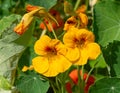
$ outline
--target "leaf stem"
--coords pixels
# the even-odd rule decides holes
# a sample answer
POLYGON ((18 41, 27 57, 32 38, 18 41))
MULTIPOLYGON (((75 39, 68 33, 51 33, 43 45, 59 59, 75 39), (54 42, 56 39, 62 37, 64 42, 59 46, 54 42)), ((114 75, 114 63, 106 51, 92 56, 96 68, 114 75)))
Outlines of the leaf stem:
POLYGON ((50 21, 49 20, 49 24, 53 34, 55 38, 56 40, 57 38, 57 37, 53 28, 50 21))
POLYGON ((48 30, 44 29, 41 34, 40 37, 40 38, 44 35, 45 35, 47 31, 48 30))
POLYGON ((82 0, 77 0, 76 5, 75 3, 74 11, 76 11, 81 1, 82 0))
POLYGON ((88 73, 87 77, 85 81, 86 84, 87 82, 89 77, 94 68, 93 66, 88 73))
POLYGON ((78 64, 77 68, 78 74, 78 91, 76 92, 81 93, 81 87, 80 89, 81 83, 80 85, 81 80, 80 71, 80 66, 78 64))

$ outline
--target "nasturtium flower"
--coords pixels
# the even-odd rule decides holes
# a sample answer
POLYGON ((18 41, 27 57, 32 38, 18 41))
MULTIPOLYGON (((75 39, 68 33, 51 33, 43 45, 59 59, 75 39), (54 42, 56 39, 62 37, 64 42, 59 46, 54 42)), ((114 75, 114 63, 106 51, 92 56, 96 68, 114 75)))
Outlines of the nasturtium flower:
POLYGON ((72 65, 70 61, 69 63, 69 59, 68 61, 67 58, 65 58, 66 49, 65 47, 60 40, 56 39, 52 39, 46 35, 42 36, 39 40, 37 40, 34 47, 35 53, 39 55, 40 56, 35 57, 32 61, 32 65, 33 65, 35 71, 45 76, 49 77, 53 77, 67 70, 72 65))
MULTIPOLYGON (((73 27, 70 29, 69 30, 67 33, 66 32, 63 38, 63 41, 66 46, 72 49, 78 48, 80 56, 79 60, 72 62, 76 65, 84 65, 86 64, 88 59, 92 59, 93 60, 97 58, 100 53, 100 46, 96 43, 94 42, 95 38, 93 33, 92 32, 87 30, 88 29, 80 29, 73 27)), ((67 58, 70 59, 70 58, 71 57, 67 58)))
POLYGON ((64 25, 64 29, 65 31, 69 31, 69 30, 71 27, 84 28, 86 27, 88 23, 88 19, 86 14, 82 13, 77 14, 76 16, 72 16, 69 18, 67 20, 64 25))
POLYGON ((71 16, 73 17, 68 18, 64 25, 64 26, 63 30, 68 31, 70 27, 71 28, 72 26, 76 27, 78 23, 78 22, 75 16, 71 16))
MULTIPOLYGON (((86 83, 85 84, 84 89, 84 93, 88 93, 90 86, 94 84, 95 80, 95 77, 91 75, 88 77, 88 73, 83 73, 83 80, 86 81, 87 76, 88 78, 88 79, 86 83)), ((78 71, 79 70, 76 69, 72 70, 69 74, 69 76, 75 85, 79 84, 78 83, 78 71)), ((66 89, 68 93, 72 93, 72 88, 74 85, 69 82, 67 82, 66 85, 66 89)), ((82 71, 80 69, 80 77, 82 75, 82 71)), ((81 84, 82 84, 82 83, 81 82, 81 84)))
POLYGON ((20 35, 24 33, 27 29, 33 20, 34 16, 34 14, 38 12, 40 10, 38 9, 35 10, 25 14, 22 18, 20 22, 14 29, 14 31, 20 35))

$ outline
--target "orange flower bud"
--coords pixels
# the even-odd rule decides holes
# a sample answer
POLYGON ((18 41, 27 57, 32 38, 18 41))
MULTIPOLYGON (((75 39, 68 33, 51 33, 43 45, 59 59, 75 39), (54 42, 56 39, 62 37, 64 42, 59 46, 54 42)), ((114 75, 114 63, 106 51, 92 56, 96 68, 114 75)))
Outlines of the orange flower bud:
POLYGON ((78 15, 80 19, 80 28, 83 28, 87 26, 88 22, 88 17, 86 16, 87 15, 83 13, 79 13, 78 15))
POLYGON ((26 6, 26 11, 29 12, 33 11, 34 10, 39 9, 39 6, 33 6, 29 4, 26 6))
POLYGON ((82 5, 77 9, 76 13, 78 14, 81 13, 85 13, 86 11, 86 7, 87 9, 86 5, 82 5))
POLYGON ((28 4, 26 7, 26 11, 29 12, 39 9, 40 11, 37 12, 39 13, 35 14, 40 17, 43 16, 47 16, 47 13, 44 7, 36 6, 35 6, 28 4))
POLYGON ((40 10, 38 9, 36 10, 35 10, 25 14, 22 18, 20 22, 14 29, 14 31, 20 35, 21 35, 26 31, 28 27, 31 23, 34 17, 34 14, 40 10))

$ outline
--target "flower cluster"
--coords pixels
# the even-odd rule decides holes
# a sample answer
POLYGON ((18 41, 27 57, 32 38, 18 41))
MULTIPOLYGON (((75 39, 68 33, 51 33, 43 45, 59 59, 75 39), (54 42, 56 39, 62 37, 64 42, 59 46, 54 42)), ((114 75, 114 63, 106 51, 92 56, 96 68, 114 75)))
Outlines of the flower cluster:
MULTIPOLYGON (((47 77, 54 77, 61 73, 65 72, 66 71, 72 66, 85 66, 83 65, 87 64, 88 60, 94 60, 99 56, 100 52, 101 52, 100 47, 96 42, 95 44, 95 37, 93 33, 87 29, 88 19, 86 14, 85 13, 86 9, 85 5, 84 5, 79 8, 74 12, 75 14, 70 16, 66 21, 65 24, 60 14, 57 10, 51 9, 51 10, 47 12, 43 7, 29 5, 25 8, 27 8, 27 13, 23 17, 20 23, 15 27, 14 31, 20 35, 24 33, 27 29, 35 16, 39 17, 43 17, 43 22, 41 22, 39 27, 44 30, 46 31, 50 31, 54 36, 56 38, 54 38, 50 36, 45 33, 41 35, 39 39, 35 42, 34 48, 35 52, 38 56, 32 59, 32 68, 33 70, 33 67, 35 71, 47 77), (58 28, 63 26, 64 25, 63 29, 65 32, 62 39, 58 39, 58 36, 56 36, 54 30, 58 29, 58 28)), ((70 74, 70 78, 72 79, 75 84, 77 84, 78 76, 77 76, 74 78, 75 75, 70 74)), ((87 82, 86 83, 85 90, 89 91, 88 90, 88 87, 92 84, 94 83, 94 77, 92 83, 89 83, 89 77, 87 82)), ((30 70, 31 70, 31 68, 29 67, 24 67, 23 71, 30 70)), ((84 77, 83 81, 85 81, 87 76, 84 72, 83 78, 84 77)), ((77 74, 77 72, 75 69, 75 74, 77 74)), ((71 93, 73 92, 68 92, 71 93)))

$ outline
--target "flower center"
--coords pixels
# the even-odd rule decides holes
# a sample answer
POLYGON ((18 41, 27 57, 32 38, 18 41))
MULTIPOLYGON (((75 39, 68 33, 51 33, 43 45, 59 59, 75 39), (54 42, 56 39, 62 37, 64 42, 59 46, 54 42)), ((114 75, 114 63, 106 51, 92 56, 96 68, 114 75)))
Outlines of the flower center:
POLYGON ((85 43, 86 39, 83 37, 78 40, 77 38, 74 38, 74 41, 78 48, 79 47, 83 47, 85 43))
POLYGON ((48 55, 57 55, 57 51, 55 47, 52 47, 52 48, 48 46, 45 48, 45 52, 46 51, 48 55))

